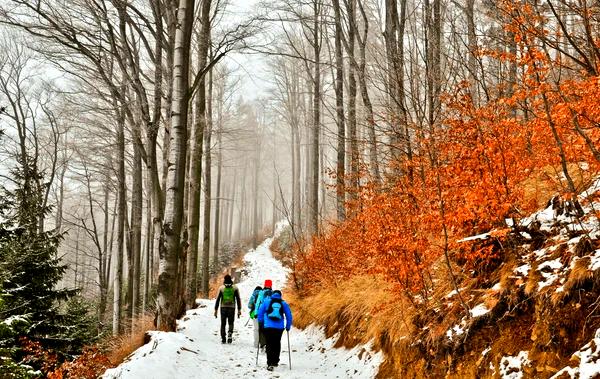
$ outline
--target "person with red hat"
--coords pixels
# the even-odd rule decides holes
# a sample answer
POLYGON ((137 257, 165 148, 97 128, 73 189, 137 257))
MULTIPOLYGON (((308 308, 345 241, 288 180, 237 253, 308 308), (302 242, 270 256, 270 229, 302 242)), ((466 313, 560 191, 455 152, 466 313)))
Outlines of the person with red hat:
MULTIPOLYGON (((266 279, 264 283, 263 289, 258 295, 256 302, 255 308, 256 310, 260 309, 261 304, 266 300, 269 299, 272 293, 272 280, 266 279)), ((262 323, 257 322, 259 330, 259 346, 262 350, 266 345, 266 338, 264 332, 262 323)))

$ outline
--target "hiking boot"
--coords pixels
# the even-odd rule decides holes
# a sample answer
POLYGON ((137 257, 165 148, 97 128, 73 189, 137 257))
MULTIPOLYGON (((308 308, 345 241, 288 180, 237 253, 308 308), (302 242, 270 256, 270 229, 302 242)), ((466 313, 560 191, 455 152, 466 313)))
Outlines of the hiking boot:
POLYGON ((230 344, 232 343, 232 339, 230 336, 227 340, 227 343, 230 344))
POLYGON ((267 367, 268 372, 269 371, 273 371, 274 370, 274 366, 271 365, 267 367))
POLYGON ((225 345, 226 341, 223 337, 221 341, 223 345, 224 343, 225 345))

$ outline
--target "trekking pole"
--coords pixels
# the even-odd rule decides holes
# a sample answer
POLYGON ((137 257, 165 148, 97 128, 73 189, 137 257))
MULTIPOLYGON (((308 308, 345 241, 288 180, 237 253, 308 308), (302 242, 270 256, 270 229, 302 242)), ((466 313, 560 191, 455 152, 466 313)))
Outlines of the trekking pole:
POLYGON ((258 363, 260 342, 258 342, 257 345, 257 351, 256 360, 256 364, 258 367, 258 363))
POLYGON ((289 330, 286 330, 287 334, 288 346, 289 364, 290 370, 292 369, 291 362, 291 352, 290 345, 289 334, 289 330))
POLYGON ((244 325, 245 328, 250 320, 250 317, 249 317, 244 325))

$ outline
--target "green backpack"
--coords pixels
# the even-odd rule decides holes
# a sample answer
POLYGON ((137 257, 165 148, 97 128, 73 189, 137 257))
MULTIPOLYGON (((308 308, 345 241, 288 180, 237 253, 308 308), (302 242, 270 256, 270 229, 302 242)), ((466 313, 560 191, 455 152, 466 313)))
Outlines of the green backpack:
POLYGON ((222 293, 222 299, 223 305, 232 305, 234 304, 234 300, 235 290, 233 286, 234 285, 225 285, 225 286, 222 293))

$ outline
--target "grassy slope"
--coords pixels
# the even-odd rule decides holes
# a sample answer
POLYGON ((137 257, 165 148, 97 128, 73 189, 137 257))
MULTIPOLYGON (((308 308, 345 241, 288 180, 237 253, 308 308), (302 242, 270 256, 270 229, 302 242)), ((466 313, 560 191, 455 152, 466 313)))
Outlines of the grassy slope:
POLYGON ((441 263, 432 268, 435 291, 426 304, 414 304, 382 280, 374 277, 354 277, 342 283, 335 283, 308 297, 290 299, 299 326, 315 323, 325 326, 329 336, 339 332, 338 345, 350 346, 371 341, 387 355, 379 373, 379 378, 408 377, 500 377, 500 373, 514 371, 504 357, 517 356, 522 350, 527 352, 530 363, 520 368, 525 377, 549 377, 565 366, 576 364, 572 355, 590 340, 600 325, 600 262, 600 253, 596 254, 600 241, 596 212, 600 205, 592 202, 599 194, 595 192, 579 198, 586 214, 575 218, 576 210, 558 198, 544 211, 540 212, 499 240, 493 238, 477 242, 479 247, 491 243, 500 258, 483 272, 471 272, 461 277, 461 294, 470 308, 487 309, 488 313, 471 318, 451 290, 444 267, 441 263))

